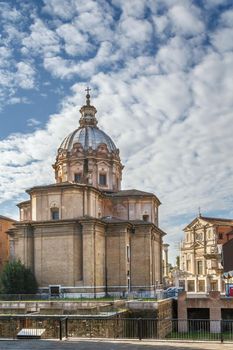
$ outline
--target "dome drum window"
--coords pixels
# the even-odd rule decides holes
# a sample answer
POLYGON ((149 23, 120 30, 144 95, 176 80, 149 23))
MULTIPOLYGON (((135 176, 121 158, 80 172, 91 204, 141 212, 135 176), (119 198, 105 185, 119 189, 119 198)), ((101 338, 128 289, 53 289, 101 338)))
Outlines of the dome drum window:
POLYGON ((81 183, 82 177, 82 173, 75 173, 74 176, 74 182, 79 183, 81 183))
POLYGON ((51 208, 51 219, 54 220, 59 220, 59 208, 51 208))
POLYGON ((103 186, 107 186, 107 177, 106 173, 100 173, 99 176, 99 185, 103 186))
POLYGON ((143 221, 148 222, 149 220, 149 215, 147 214, 143 214, 142 219, 143 217, 143 221))

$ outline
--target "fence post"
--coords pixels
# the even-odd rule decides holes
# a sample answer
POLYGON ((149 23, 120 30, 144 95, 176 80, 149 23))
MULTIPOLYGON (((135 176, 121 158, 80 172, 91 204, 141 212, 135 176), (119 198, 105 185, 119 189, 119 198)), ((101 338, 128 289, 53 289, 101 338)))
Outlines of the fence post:
POLYGON ((142 340, 142 319, 140 318, 138 318, 138 336, 139 340, 142 340))
POLYGON ((66 317, 65 322, 65 337, 68 338, 68 317, 66 317))
POLYGON ((219 321, 222 323, 220 323, 221 325, 221 329, 220 327, 221 331, 221 343, 225 342, 224 341, 224 337, 223 332, 224 328, 223 330, 223 320, 219 321))
POLYGON ((62 340, 62 319, 59 319, 59 339, 62 340))

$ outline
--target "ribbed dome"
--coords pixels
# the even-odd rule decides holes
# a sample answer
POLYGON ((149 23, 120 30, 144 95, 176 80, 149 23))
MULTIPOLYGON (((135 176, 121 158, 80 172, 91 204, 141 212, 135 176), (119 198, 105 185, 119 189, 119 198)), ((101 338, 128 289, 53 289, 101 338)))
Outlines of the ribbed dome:
POLYGON ((98 121, 96 117, 97 110, 90 102, 89 88, 87 88, 86 100, 86 104, 82 106, 80 110, 81 116, 79 120, 80 126, 66 137, 61 144, 58 150, 55 164, 53 166, 57 183, 72 182, 82 184, 90 185, 98 189, 106 191, 115 192, 120 191, 121 187, 122 172, 123 166, 120 159, 119 152, 111 138, 104 132, 97 127, 98 121))
POLYGON ((107 147, 110 152, 114 151, 118 151, 114 143, 111 139, 110 137, 97 127, 95 126, 83 126, 85 127, 80 127, 71 133, 65 138, 60 146, 60 149, 71 151, 75 143, 80 143, 84 149, 84 150, 88 150, 90 146, 93 150, 96 150, 100 144, 106 144, 107 147))

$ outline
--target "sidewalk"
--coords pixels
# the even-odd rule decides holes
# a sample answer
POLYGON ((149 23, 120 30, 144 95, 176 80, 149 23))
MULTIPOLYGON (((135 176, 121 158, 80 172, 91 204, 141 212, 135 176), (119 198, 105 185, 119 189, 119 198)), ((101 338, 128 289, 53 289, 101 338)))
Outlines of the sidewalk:
POLYGON ((221 347, 221 350, 225 349, 229 350, 233 348, 233 343, 226 343, 222 344, 213 342, 189 342, 191 343, 164 341, 145 341, 123 340, 119 341, 101 340, 89 340, 77 339, 73 338, 68 340, 61 341, 55 340, 21 340, 3 341, 5 340, 0 341, 0 350, 42 350, 40 349, 49 350, 117 350, 163 350, 194 350, 198 349, 217 350, 221 347))

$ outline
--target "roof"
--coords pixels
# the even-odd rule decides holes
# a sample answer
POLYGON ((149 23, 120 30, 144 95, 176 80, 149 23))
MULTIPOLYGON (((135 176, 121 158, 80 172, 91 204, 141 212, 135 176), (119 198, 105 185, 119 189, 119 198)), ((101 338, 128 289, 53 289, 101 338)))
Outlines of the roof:
MULTIPOLYGON (((35 190, 45 190, 51 188, 61 188, 68 187, 85 188, 90 188, 95 191, 99 192, 100 194, 104 193, 97 188, 93 186, 86 184, 72 182, 66 181, 68 182, 55 183, 47 185, 45 185, 35 186, 26 190, 26 192, 30 194, 30 192, 34 191, 35 190)), ((22 203, 24 203, 23 201, 22 203)))
POLYGON ((17 221, 13 219, 2 215, 0 215, 0 220, 3 220, 15 222, 17 221))
POLYGON ((134 226, 135 225, 151 225, 155 226, 157 231, 163 236, 166 235, 166 232, 165 232, 159 228, 152 222, 141 220, 137 219, 137 220, 126 220, 111 216, 107 216, 100 219, 106 223, 125 223, 130 224, 134 226))
MULTIPOLYGON (((63 182, 61 183, 55 183, 47 185, 37 186, 35 186, 31 188, 26 190, 27 193, 30 193, 31 191, 38 190, 45 190, 49 188, 56 188, 73 186, 76 187, 87 187, 99 192, 101 194, 111 197, 123 197, 136 196, 140 197, 144 196, 149 197, 154 197, 157 201, 160 205, 161 204, 160 200, 158 198, 155 194, 148 192, 143 191, 134 189, 126 190, 122 190, 118 192, 111 192, 111 193, 97 189, 97 188, 87 184, 76 183, 72 182, 63 182)), ((20 205, 27 202, 28 201, 17 204, 20 205)))
POLYGON ((125 222, 133 224, 153 224, 152 222, 141 220, 137 219, 139 220, 122 219, 117 217, 111 216, 106 216, 101 219, 102 220, 105 222, 114 223, 123 223, 125 222))
POLYGON ((215 225, 219 225, 226 226, 226 225, 233 226, 233 219, 220 218, 210 217, 199 216, 195 218, 183 229, 185 230, 186 228, 190 228, 193 224, 199 220, 199 219, 215 225))
POLYGON ((122 190, 118 192, 114 192, 109 194, 108 192, 107 194, 108 196, 115 197, 121 197, 136 196, 140 196, 155 197, 157 201, 161 204, 161 203, 158 198, 157 198, 155 194, 148 192, 143 191, 135 189, 131 189, 127 190, 122 190))
POLYGON ((20 206, 26 205, 30 205, 31 201, 29 200, 25 201, 24 201, 17 204, 18 208, 20 206))
POLYGON ((118 192, 112 194, 115 196, 123 196, 134 195, 138 195, 140 196, 145 195, 154 196, 154 194, 152 193, 139 190, 135 189, 131 189, 127 190, 122 190, 118 192))
POLYGON ((106 217, 102 217, 101 220, 107 223, 122 223, 127 222, 127 223, 130 221, 122 219, 116 217, 110 216, 104 216, 106 217))
POLYGON ((226 224, 233 225, 233 219, 220 218, 208 217, 204 217, 202 216, 199 218, 209 222, 219 224, 226 224))
POLYGON ((81 144, 84 150, 89 150, 87 149, 91 148, 95 151, 98 147, 98 146, 102 144, 106 144, 107 147, 110 152, 112 151, 117 152, 117 149, 114 143, 110 137, 96 126, 85 126, 79 128, 75 130, 66 137, 61 144, 59 148, 64 150, 71 151, 71 148, 72 150, 74 144, 77 143, 81 144))

